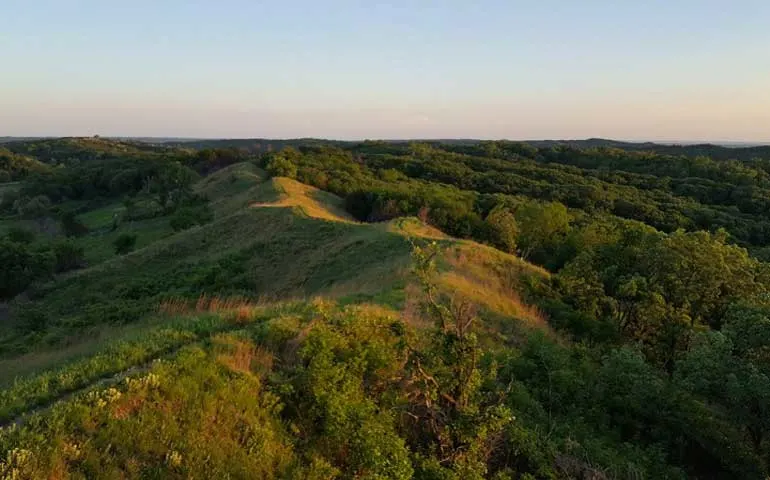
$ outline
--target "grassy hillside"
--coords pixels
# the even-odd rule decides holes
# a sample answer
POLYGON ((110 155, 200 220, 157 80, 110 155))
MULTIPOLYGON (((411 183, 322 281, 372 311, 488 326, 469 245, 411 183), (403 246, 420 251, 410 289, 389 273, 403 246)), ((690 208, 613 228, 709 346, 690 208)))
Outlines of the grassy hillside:
MULTIPOLYGON (((264 174, 250 165, 236 165, 203 179, 196 189, 211 198, 216 216, 213 222, 174 234, 157 219, 122 226, 114 232, 77 241, 85 245, 95 244, 87 251, 96 256, 107 240, 129 229, 149 244, 121 257, 105 251, 109 258, 88 268, 65 274, 29 292, 27 297, 13 303, 15 313, 25 312, 20 321, 35 322, 35 329, 6 328, 3 344, 7 351, 25 350, 25 345, 71 343, 83 330, 94 331, 108 325, 133 323, 169 298, 194 300, 203 295, 269 300, 310 297, 323 295, 355 301, 376 299, 394 307, 404 305, 411 247, 409 237, 441 238, 450 248, 445 283, 446 288, 468 290, 480 304, 501 314, 535 318, 536 314, 519 305, 517 297, 503 293, 514 289, 511 264, 524 273, 545 274, 509 255, 469 242, 457 243, 415 220, 401 219, 382 224, 363 224, 352 221, 335 196, 286 178, 265 179, 264 174)), ((109 216, 98 213, 113 208, 109 206, 82 216, 86 222, 109 216)))
MULTIPOLYGON (((547 330, 542 315, 515 295, 520 281, 529 276, 547 277, 547 273, 515 257, 471 242, 455 240, 413 218, 403 218, 380 224, 357 223, 345 210, 341 198, 286 178, 269 178, 251 164, 238 164, 203 179, 194 189, 211 200, 214 221, 176 233, 169 232, 125 255, 105 258, 89 267, 56 277, 14 301, 15 322, 28 321, 33 311, 34 329, 15 324, 4 330, 0 404, 0 449, 9 449, 0 472, 20 478, 59 476, 235 476, 245 478, 331 478, 354 470, 391 472, 402 478, 414 470, 388 416, 376 419, 360 434, 368 435, 384 427, 396 442, 376 465, 340 465, 320 442, 316 454, 299 447, 297 430, 312 434, 300 419, 287 423, 278 416, 281 395, 270 377, 289 373, 290 365, 299 359, 308 330, 324 322, 348 329, 344 316, 362 324, 345 334, 365 339, 403 318, 407 329, 429 328, 419 311, 419 289, 410 273, 413 243, 437 242, 442 247, 437 284, 444 293, 462 292, 488 324, 479 331, 497 343, 506 335, 502 322, 519 333, 530 326, 547 330), (213 415, 211 422, 192 422, 213 415), (308 301, 311 297, 337 300, 308 301)), ((88 227, 97 228, 122 207, 115 203, 81 215, 88 227)), ((128 227, 141 236, 155 235, 152 220, 122 226, 113 235, 128 227)), ((370 454, 380 447, 364 444, 357 446, 370 454)))

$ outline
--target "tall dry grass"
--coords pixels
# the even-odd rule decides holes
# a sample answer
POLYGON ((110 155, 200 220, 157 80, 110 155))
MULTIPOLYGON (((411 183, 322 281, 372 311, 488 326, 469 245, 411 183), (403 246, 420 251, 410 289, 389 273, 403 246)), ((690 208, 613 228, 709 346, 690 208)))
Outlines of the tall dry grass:
POLYGON ((265 300, 261 299, 256 301, 243 297, 228 297, 210 296, 203 293, 197 300, 193 300, 184 298, 172 298, 164 300, 158 305, 157 312, 162 315, 171 316, 178 316, 205 313, 215 313, 234 314, 236 321, 247 321, 252 317, 254 310, 265 304, 265 300))

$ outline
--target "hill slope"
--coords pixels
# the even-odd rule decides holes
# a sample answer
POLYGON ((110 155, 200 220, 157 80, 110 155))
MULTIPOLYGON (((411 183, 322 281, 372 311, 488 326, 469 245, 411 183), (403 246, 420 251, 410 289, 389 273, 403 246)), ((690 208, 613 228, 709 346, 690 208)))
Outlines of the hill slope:
MULTIPOLYGON (((340 198, 287 178, 268 178, 251 164, 234 165, 202 180, 195 190, 211 198, 216 217, 213 222, 176 233, 123 256, 114 257, 91 267, 61 276, 16 301, 16 310, 36 311, 38 342, 58 345, 54 352, 42 349, 2 360, 0 403, 0 448, 11 452, 0 465, 0 472, 22 478, 65 476, 229 475, 265 478, 331 478, 342 472, 324 452, 305 457, 291 433, 308 427, 288 424, 276 417, 276 391, 266 382, 303 357, 305 342, 318 336, 310 330, 331 328, 348 341, 373 342, 384 357, 380 366, 394 373, 403 360, 395 347, 403 334, 381 337, 382 331, 405 319, 407 330, 428 328, 417 309, 419 293, 410 274, 413 243, 439 242, 442 248, 437 286, 450 295, 462 292, 488 323, 489 333, 500 336, 500 322, 545 327, 539 313, 519 300, 515 290, 521 278, 548 274, 510 255, 471 242, 454 240, 415 219, 405 218, 379 224, 358 224, 344 211, 340 198), (45 445, 36 441, 40 434, 49 439, 45 445), (104 448, 123 451, 104 456, 104 448)), ((370 435, 383 427, 389 438, 382 465, 354 467, 387 471, 401 479, 414 471, 388 418, 372 417, 360 435, 370 435)), ((13 335, 21 328, 10 331, 3 343, 30 341, 13 335)), ((381 447, 360 445, 368 456, 381 447)))
POLYGON ((213 198, 216 217, 213 222, 168 236, 124 256, 117 256, 92 267, 61 276, 29 293, 29 301, 16 300, 15 311, 34 312, 35 329, 25 337, 18 337, 20 329, 6 330, 5 345, 25 345, 33 334, 39 343, 71 342, 74 332, 130 323, 153 311, 162 302, 171 299, 195 300, 201 296, 238 297, 267 300, 311 297, 321 295, 360 301, 373 299, 397 307, 403 306, 410 262, 410 237, 439 239, 448 249, 444 284, 446 288, 467 290, 484 307, 503 315, 514 315, 541 323, 537 313, 521 304, 513 292, 519 274, 545 275, 544 271, 504 253, 470 242, 453 240, 413 219, 400 219, 382 224, 359 224, 343 211, 340 198, 289 179, 280 178, 266 179, 261 171, 245 164, 231 167, 206 178, 197 187, 198 191, 213 198))

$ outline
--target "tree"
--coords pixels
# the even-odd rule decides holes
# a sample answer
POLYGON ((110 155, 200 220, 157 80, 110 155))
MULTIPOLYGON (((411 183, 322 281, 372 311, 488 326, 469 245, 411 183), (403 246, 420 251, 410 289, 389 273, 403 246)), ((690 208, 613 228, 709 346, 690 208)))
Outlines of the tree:
POLYGON ((516 253, 517 241, 519 233, 518 227, 514 215, 504 206, 501 205, 496 207, 490 212, 485 221, 490 230, 490 240, 493 245, 502 250, 509 253, 516 253))
POLYGON ((692 347, 677 363, 676 379, 683 387, 706 398, 711 402, 720 405, 729 416, 731 421, 742 429, 756 457, 763 466, 766 474, 770 469, 770 396, 770 366, 767 362, 767 343, 760 345, 756 338, 747 338, 753 334, 759 334, 766 339, 770 336, 770 325, 767 308, 738 307, 731 312, 723 332, 702 332, 695 339, 692 347))
POLYGON ((126 254, 130 252, 134 249, 137 239, 137 235, 132 233, 124 233, 117 237, 113 243, 115 248, 115 252, 120 255, 126 254))
POLYGON ((51 201, 46 195, 38 195, 29 199, 20 199, 17 204, 17 210, 20 215, 26 218, 35 219, 39 219, 47 214, 51 206, 51 201))
MULTIPOLYGON (((481 388, 484 374, 480 366, 482 351, 472 327, 477 319, 474 305, 459 297, 447 298, 440 293, 436 281, 436 260, 441 251, 437 242, 422 246, 413 245, 414 274, 422 288, 424 298, 423 307, 425 312, 433 321, 433 328, 426 332, 426 343, 419 349, 412 348, 406 366, 406 382, 408 386, 409 414, 415 421, 414 428, 418 433, 414 441, 419 452, 438 456, 439 464, 447 465, 461 478, 485 479, 489 459, 502 437, 505 427, 515 419, 508 408, 500 404, 488 405, 482 402, 481 388)), ((423 466, 427 470, 423 475, 441 475, 442 466, 430 463, 423 466)))
POLYGON ((266 164, 266 170, 268 174, 274 177, 279 177, 296 178, 298 170, 295 161, 301 157, 301 154, 293 148, 286 148, 277 153, 272 153, 268 155, 268 160, 266 164))
POLYGON ((53 251, 56 259, 55 270, 58 273, 64 272, 82 267, 85 263, 84 248, 75 244, 74 242, 67 240, 54 244, 53 251))
POLYGON ((767 291, 767 267, 749 256, 745 249, 727 244, 724 233, 711 234, 704 232, 662 234, 649 227, 636 223, 629 223, 622 227, 616 240, 582 252, 558 274, 559 284, 572 303, 588 314, 610 319, 627 340, 641 343, 649 360, 672 372, 679 352, 686 350, 692 333, 704 326, 719 328, 728 306, 739 300, 757 300, 767 291))
POLYGON ((34 281, 48 277, 53 273, 55 262, 54 256, 49 249, 38 249, 28 245, 14 242, 6 238, 0 238, 0 278, 0 298, 5 299, 10 298, 26 290, 34 281))
POLYGON ((182 207, 174 213, 169 222, 170 226, 176 231, 186 230, 196 225, 202 225, 209 222, 213 219, 213 214, 207 205, 203 205, 198 207, 182 207))
POLYGON ((167 211, 175 209, 185 200, 190 197, 192 191, 191 187, 196 175, 194 171, 182 165, 178 162, 171 162, 159 166, 155 172, 146 180, 147 190, 156 196, 156 200, 163 211, 167 211))
POLYGON ((6 234, 7 238, 13 242, 27 245, 33 243, 37 235, 33 231, 18 227, 11 227, 6 234))
POLYGON ((570 217, 566 207, 562 203, 552 202, 544 204, 530 201, 520 206, 515 213, 515 219, 519 227, 519 241, 522 257, 526 259, 531 259, 541 264, 546 264, 550 256, 554 254, 570 229, 570 217))
POLYGON ((63 232, 68 237, 79 237, 87 234, 89 230, 76 216, 74 212, 68 211, 62 215, 60 222, 63 232))

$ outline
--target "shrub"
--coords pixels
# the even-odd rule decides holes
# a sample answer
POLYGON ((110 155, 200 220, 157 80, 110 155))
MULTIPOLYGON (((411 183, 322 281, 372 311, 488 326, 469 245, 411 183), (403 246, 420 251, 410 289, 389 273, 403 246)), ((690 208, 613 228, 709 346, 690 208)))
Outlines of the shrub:
POLYGON ((53 249, 55 257, 55 271, 59 273, 75 269, 80 268, 84 265, 84 251, 83 247, 77 245, 70 241, 63 241, 54 245, 53 249))
POLYGON ((486 223, 489 229, 490 241, 494 246, 509 253, 516 253, 517 241, 519 232, 514 216, 505 207, 499 206, 492 210, 486 219, 486 223))
POLYGON ((0 194, 0 212, 11 213, 19 213, 14 211, 19 200, 20 196, 19 192, 16 190, 12 190, 10 191, 5 191, 0 194))
POLYGON ((74 212, 66 212, 62 215, 60 223, 64 234, 69 237, 79 237, 87 234, 89 230, 76 216, 74 212))
POLYGON ((196 207, 184 207, 176 211, 172 216, 169 223, 172 228, 176 231, 186 230, 196 225, 202 225, 213 220, 213 213, 207 205, 196 207))
POLYGON ((19 201, 17 207, 19 214, 26 218, 38 218, 46 215, 51 207, 51 201, 46 195, 38 195, 26 201, 22 200, 19 201))
POLYGON ((49 322, 48 316, 42 308, 26 304, 23 308, 16 309, 16 322, 15 326, 19 331, 26 332, 40 332, 45 329, 49 322))
POLYGON ((30 244, 34 241, 36 236, 34 232, 23 228, 18 227, 14 227, 9 229, 6 235, 8 239, 14 242, 22 244, 30 244))
POLYGON ((295 178, 297 177, 297 166, 292 161, 285 157, 280 155, 272 158, 267 164, 266 169, 269 174, 274 177, 278 176, 282 177, 295 178))
POLYGON ((29 246, 4 239, 0 239, 0 286, 0 298, 9 298, 24 291, 33 281, 50 276, 54 267, 55 259, 49 250, 34 249, 29 246))
POLYGON ((116 253, 120 255, 126 254, 130 252, 134 249, 137 239, 137 235, 133 233, 125 233, 117 237, 113 244, 115 248, 116 253))

